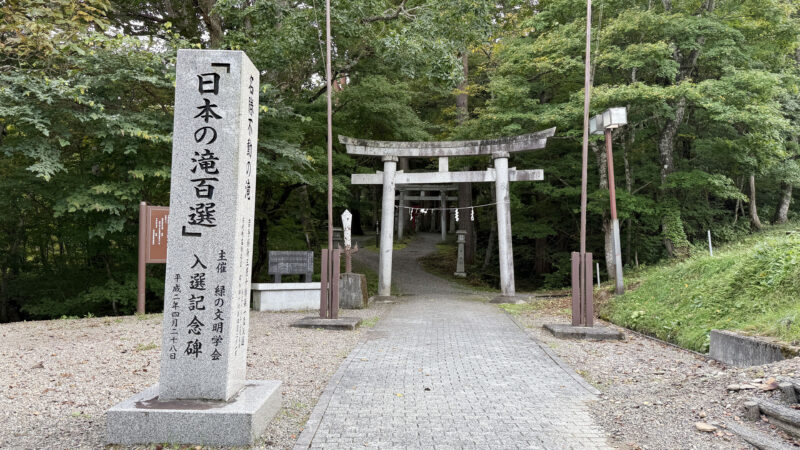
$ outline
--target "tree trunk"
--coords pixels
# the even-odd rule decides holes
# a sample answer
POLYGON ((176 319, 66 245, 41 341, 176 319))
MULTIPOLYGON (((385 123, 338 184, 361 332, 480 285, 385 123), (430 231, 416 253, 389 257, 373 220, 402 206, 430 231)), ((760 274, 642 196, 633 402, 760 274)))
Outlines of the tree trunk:
MULTIPOLYGON (((488 242, 487 243, 486 252, 484 257, 483 270, 488 269, 495 251, 495 246, 498 238, 497 235, 497 219, 491 221, 491 228, 488 242)), ((490 183, 490 192, 491 198, 495 198, 495 185, 490 183)))
MULTIPOLYGON (((737 222, 739 217, 739 211, 741 207, 741 202, 742 202, 741 198, 737 198, 735 206, 734 215, 733 225, 736 225, 737 222)), ((738 185, 738 189, 740 193, 742 192, 744 184, 744 176, 742 176, 738 185)))
POLYGON ((549 272, 549 266, 547 260, 547 237, 535 238, 534 256, 535 256, 533 272, 534 272, 534 275, 540 275, 549 272))
POLYGON ((660 171, 662 185, 666 182, 666 178, 675 171, 674 162, 674 153, 675 141, 678 129, 684 117, 686 109, 686 97, 681 97, 674 108, 674 114, 676 116, 672 119, 668 119, 660 134, 658 145, 659 154, 661 166, 660 171))
POLYGON ((311 211, 313 211, 310 202, 310 198, 308 194, 308 185, 304 185, 299 188, 299 196, 305 207, 303 209, 301 220, 302 226, 307 237, 307 241, 309 246, 309 250, 313 250, 319 248, 319 241, 317 231, 314 226, 311 211))
POLYGON ((792 197, 792 192, 793 186, 790 184, 785 182, 781 182, 781 194, 772 223, 775 224, 782 224, 788 222, 788 213, 792 197))
POLYGON ((467 94, 469 68, 468 61, 469 51, 464 50, 461 57, 462 61, 463 81, 457 86, 456 109, 458 125, 462 125, 467 120, 469 115, 468 110, 468 92, 467 94))
MULTIPOLYGON (((662 187, 666 183, 667 177, 675 171, 674 160, 674 151, 677 134, 678 129, 685 115, 687 102, 685 97, 681 97, 674 108, 674 118, 668 119, 665 125, 661 131, 658 144, 660 162, 661 164, 660 171, 662 187)), ((668 224, 662 220, 662 226, 665 236, 664 243, 668 254, 672 257, 679 255, 688 255, 688 246, 685 245, 685 239, 679 244, 673 241, 669 236, 686 236, 680 215, 679 206, 676 205, 676 214, 670 215, 672 220, 668 224)), ((664 195, 669 195, 666 191, 664 195)))
MULTIPOLYGON (((630 196, 632 193, 633 177, 629 159, 629 145, 623 141, 623 156, 625 176, 625 183, 626 191, 630 196)), ((626 221, 626 236, 625 259, 625 263, 630 266, 631 262, 632 232, 632 220, 630 216, 626 221)), ((631 146, 635 140, 635 126, 631 128, 630 142, 631 146)))
POLYGON ((268 217, 267 213, 268 205, 269 193, 265 193, 260 204, 257 209, 256 220, 256 224, 257 236, 255 252, 255 259, 252 270, 251 281, 261 280, 260 275, 267 264, 268 252, 267 237, 268 239, 268 217))
POLYGON ((749 211, 750 220, 751 224, 751 228, 755 230, 761 230, 762 226, 757 212, 756 195, 756 190, 754 174, 751 174, 749 178, 749 190, 750 194, 749 211))
MULTIPOLYGON (((475 228, 473 222, 469 220, 469 210, 464 208, 470 208, 473 204, 472 191, 472 183, 459 183, 458 207, 461 208, 459 212, 461 217, 459 223, 459 229, 467 231, 466 235, 465 252, 465 264, 468 265, 474 264, 477 246, 475 228)), ((457 87, 458 91, 456 99, 457 123, 461 126, 467 119, 469 114, 468 109, 468 97, 467 90, 469 69, 468 60, 469 52, 465 49, 461 53, 463 75, 464 79, 457 87)))
POLYGON ((459 229, 466 231, 465 255, 465 264, 468 265, 474 264, 476 244, 474 223, 470 219, 470 208, 473 204, 472 191, 472 183, 459 183, 458 200, 459 213, 460 217, 459 224, 459 229))
POLYGON ((8 267, 3 267, 0 271, 0 323, 4 323, 9 322, 8 304, 7 291, 7 285, 8 267))
POLYGON ((222 21, 218 14, 212 12, 217 0, 194 0, 195 4, 198 9, 206 27, 206 30, 209 34, 209 49, 217 49, 221 48, 224 37, 222 21))

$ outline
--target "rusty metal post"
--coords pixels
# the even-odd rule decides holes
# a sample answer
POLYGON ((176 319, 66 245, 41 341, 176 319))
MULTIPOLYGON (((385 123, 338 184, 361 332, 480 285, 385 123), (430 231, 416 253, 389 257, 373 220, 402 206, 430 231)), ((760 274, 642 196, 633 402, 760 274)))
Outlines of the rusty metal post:
POLYGON ((329 292, 328 285, 328 280, 329 276, 328 267, 329 260, 328 253, 328 249, 322 249, 321 254, 321 271, 320 294, 320 310, 319 312, 320 318, 328 318, 328 303, 329 299, 328 296, 329 292))
POLYGON ((330 285, 331 299, 331 304, 328 318, 333 319, 338 319, 339 301, 339 291, 340 271, 341 249, 333 249, 332 264, 332 277, 330 285))
POLYGON ((592 270, 593 270, 592 253, 586 253, 583 262, 582 260, 584 279, 585 282, 584 287, 582 311, 583 311, 583 322, 581 325, 589 327, 593 326, 593 314, 594 316, 593 301, 592 270))
POLYGON ((581 298, 580 275, 580 258, 581 254, 578 252, 571 252, 571 267, 572 307, 572 325, 577 326, 581 325, 582 312, 581 308, 582 304, 581 298))
POLYGON ((137 305, 136 314, 145 314, 145 301, 146 279, 146 259, 147 237, 148 219, 147 211, 148 207, 146 202, 142 201, 139 206, 139 223, 138 246, 138 264, 137 287, 137 305))

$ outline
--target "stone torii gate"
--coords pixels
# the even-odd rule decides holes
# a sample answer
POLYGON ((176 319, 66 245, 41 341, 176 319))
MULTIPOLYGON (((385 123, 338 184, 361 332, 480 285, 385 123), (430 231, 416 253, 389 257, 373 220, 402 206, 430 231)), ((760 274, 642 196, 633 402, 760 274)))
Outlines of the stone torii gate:
POLYGON ((379 277, 378 296, 390 296, 393 245, 395 193, 396 186, 485 182, 495 182, 500 272, 501 298, 511 299, 515 294, 512 242, 509 197, 509 181, 543 181, 543 170, 519 170, 507 167, 510 153, 544 148, 548 138, 554 135, 555 127, 546 130, 519 136, 485 140, 430 142, 404 142, 363 140, 339 135, 339 143, 346 144, 347 154, 381 157, 385 169, 374 174, 351 174, 351 183, 358 185, 383 185, 380 242, 379 277), (449 172, 448 167, 448 158, 453 157, 491 155, 495 166, 484 171, 465 171, 449 172), (395 170, 399 157, 414 158, 439 157, 439 172, 407 173, 395 170))

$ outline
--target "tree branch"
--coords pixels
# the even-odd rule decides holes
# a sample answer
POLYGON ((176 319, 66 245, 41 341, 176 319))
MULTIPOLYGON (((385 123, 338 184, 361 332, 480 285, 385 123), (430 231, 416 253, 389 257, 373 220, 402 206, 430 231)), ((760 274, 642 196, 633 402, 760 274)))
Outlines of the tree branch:
POLYGON ((292 192, 301 187, 305 185, 302 183, 296 183, 286 187, 281 196, 278 200, 275 206, 268 211, 268 215, 273 213, 277 211, 285 204, 292 192))
POLYGON ((383 15, 379 16, 373 16, 360 19, 363 24, 367 24, 375 22, 384 21, 390 21, 400 18, 398 17, 414 18, 412 12, 419 7, 415 7, 410 9, 406 9, 405 6, 407 0, 402 0, 399 6, 394 11, 390 10, 386 10, 383 15))

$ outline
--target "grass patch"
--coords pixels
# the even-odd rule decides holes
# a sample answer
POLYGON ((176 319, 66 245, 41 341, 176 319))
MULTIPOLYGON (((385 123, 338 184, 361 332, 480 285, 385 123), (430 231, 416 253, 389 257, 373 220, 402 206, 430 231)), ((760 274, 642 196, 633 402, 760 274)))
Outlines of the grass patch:
POLYGON ((516 304, 514 303, 499 304, 498 306, 505 311, 511 315, 518 316, 523 313, 533 311, 538 308, 532 303, 525 302, 525 303, 516 304))
MULTIPOLYGON (((408 238, 404 238, 402 241, 398 241, 394 242, 393 246, 393 250, 401 250, 407 247, 409 241, 408 238)), ((376 253, 379 252, 379 246, 375 242, 364 247, 365 249, 376 253)))
POLYGON ((373 317, 367 318, 362 320, 361 327, 364 328, 364 327, 369 328, 373 327, 379 322, 380 318, 376 316, 377 317, 373 317))
POLYGON ((749 237, 740 242, 716 249, 714 258, 702 253, 686 260, 645 269, 627 278, 627 285, 639 285, 636 289, 598 305, 599 316, 620 325, 649 334, 699 352, 707 352, 709 344, 709 330, 723 329, 774 337, 786 342, 797 344, 800 340, 800 307, 796 300, 800 287, 800 233, 782 225, 749 237))
POLYGON ((158 346, 154 343, 150 342, 152 343, 146 344, 138 344, 134 350, 138 352, 141 351, 146 351, 156 349, 158 346))
POLYGON ((489 285, 476 274, 471 273, 467 267, 467 278, 462 278, 454 276, 457 263, 457 244, 450 242, 436 244, 437 250, 430 254, 419 259, 421 266, 428 272, 461 285, 467 286, 473 290, 494 293, 501 291, 489 285))

